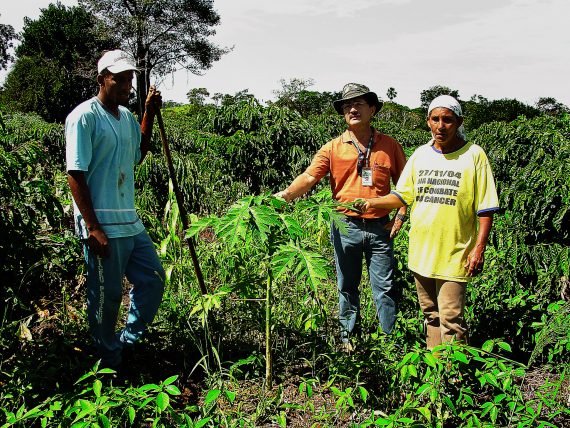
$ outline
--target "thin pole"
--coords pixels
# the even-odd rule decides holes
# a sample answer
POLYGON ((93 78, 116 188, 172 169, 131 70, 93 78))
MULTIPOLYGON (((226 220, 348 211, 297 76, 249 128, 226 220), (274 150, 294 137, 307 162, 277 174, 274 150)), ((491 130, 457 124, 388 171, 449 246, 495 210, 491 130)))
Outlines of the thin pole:
MULTIPOLYGON (((189 222, 186 210, 183 203, 183 197, 178 184, 167 139, 160 108, 156 108, 156 117, 159 127, 162 144, 166 158, 170 177, 178 206, 184 232, 188 228, 189 222)), ((202 295, 207 294, 207 290, 205 285, 203 276, 196 253, 193 238, 187 238, 186 241, 188 245, 198 281, 202 295)))
POLYGON ((272 315, 271 311, 272 299, 272 282, 271 271, 268 272, 266 287, 266 353, 266 386, 269 391, 272 387, 272 368, 273 366, 271 350, 271 323, 272 315))

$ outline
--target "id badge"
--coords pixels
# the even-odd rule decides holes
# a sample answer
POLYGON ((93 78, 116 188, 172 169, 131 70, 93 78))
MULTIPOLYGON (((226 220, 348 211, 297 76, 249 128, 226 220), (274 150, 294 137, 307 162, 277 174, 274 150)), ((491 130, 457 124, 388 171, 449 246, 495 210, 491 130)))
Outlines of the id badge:
POLYGON ((372 178, 372 169, 369 167, 363 167, 361 172, 362 184, 364 186, 370 187, 373 185, 372 178))

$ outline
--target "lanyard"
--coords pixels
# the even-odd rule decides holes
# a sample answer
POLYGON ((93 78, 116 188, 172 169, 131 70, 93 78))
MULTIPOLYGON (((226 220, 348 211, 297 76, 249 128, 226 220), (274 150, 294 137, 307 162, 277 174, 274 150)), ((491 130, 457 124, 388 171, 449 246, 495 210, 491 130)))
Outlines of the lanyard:
POLYGON ((369 142, 366 149, 366 153, 365 156, 353 139, 351 141, 358 153, 358 158, 365 162, 365 167, 369 167, 371 151, 373 145, 375 140, 374 138, 375 134, 374 129, 375 128, 371 127, 371 134, 369 142))

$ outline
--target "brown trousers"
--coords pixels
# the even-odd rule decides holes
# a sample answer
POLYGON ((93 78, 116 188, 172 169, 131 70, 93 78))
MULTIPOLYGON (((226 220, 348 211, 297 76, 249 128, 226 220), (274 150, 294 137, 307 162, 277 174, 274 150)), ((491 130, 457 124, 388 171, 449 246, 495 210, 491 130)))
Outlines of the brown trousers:
POLYGON ((454 339, 458 341, 467 342, 467 327, 464 318, 464 313, 466 290, 466 282, 456 282, 424 277, 415 273, 414 274, 417 292, 421 309, 424 315, 424 321, 426 328, 426 340, 428 349, 432 349, 436 346, 454 339))

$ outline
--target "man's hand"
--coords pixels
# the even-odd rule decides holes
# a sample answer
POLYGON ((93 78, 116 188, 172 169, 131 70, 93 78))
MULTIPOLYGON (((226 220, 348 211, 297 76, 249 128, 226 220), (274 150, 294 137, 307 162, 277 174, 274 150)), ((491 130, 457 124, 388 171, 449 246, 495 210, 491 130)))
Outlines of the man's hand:
POLYGON ((290 202, 292 198, 290 192, 287 190, 283 190, 278 192, 273 195, 275 197, 284 199, 286 202, 290 202))
POLYGON ((474 276, 480 274, 483 268, 484 264, 484 247, 475 246, 468 256, 464 267, 468 269, 467 276, 474 276))
POLYGON ((87 243, 89 247, 95 255, 105 258, 110 256, 110 248, 108 244, 108 239, 105 233, 99 228, 89 231, 89 235, 87 239, 87 243))
POLYGON ((156 112, 156 109, 162 107, 162 99, 160 91, 157 91, 155 86, 151 85, 148 92, 147 97, 145 101, 145 110, 147 114, 155 116, 156 112))

